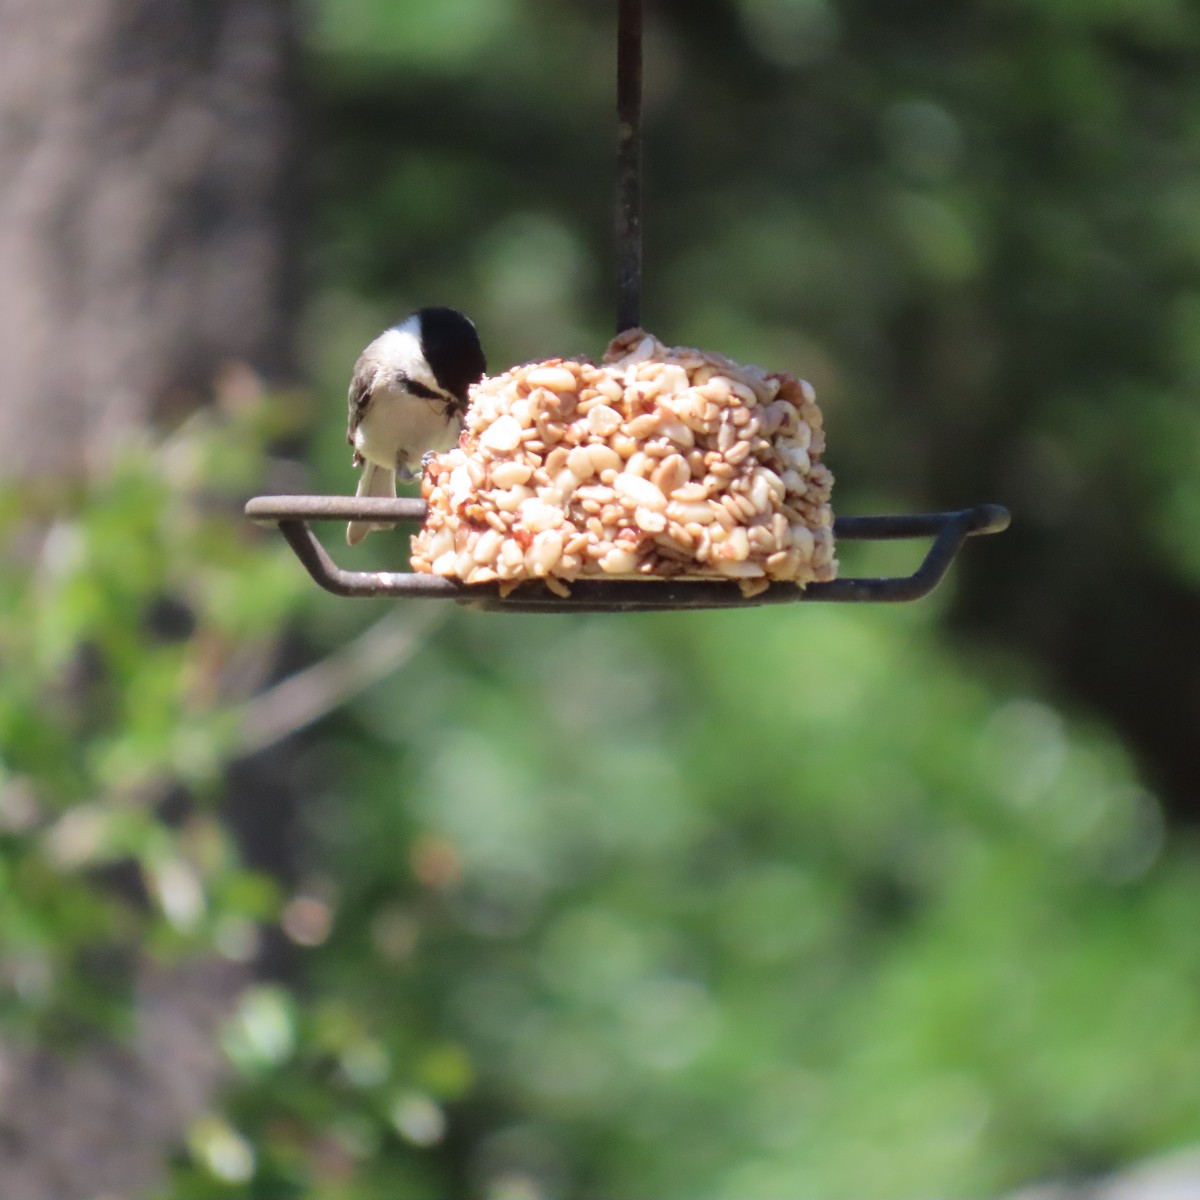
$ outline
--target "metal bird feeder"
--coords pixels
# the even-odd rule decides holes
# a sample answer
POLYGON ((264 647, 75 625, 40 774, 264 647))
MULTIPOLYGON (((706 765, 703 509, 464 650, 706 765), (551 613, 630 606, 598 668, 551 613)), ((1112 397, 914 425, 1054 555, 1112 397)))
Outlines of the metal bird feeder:
MULTIPOLYGON (((497 583, 465 583, 435 575, 410 571, 351 571, 338 566, 310 528, 311 522, 361 520, 421 524, 427 515, 425 500, 313 495, 279 495, 253 498, 245 506, 246 517, 263 524, 276 524, 315 583, 336 595, 451 600, 473 609, 513 612, 623 612, 736 608, 807 601, 902 602, 923 598, 940 582, 967 537, 1003 532, 1010 523, 1010 513, 1001 505, 985 504, 957 511, 904 515, 835 517, 834 534, 838 542, 933 538, 920 566, 908 577, 840 578, 799 588, 792 582, 777 582, 747 597, 734 579, 611 578, 572 579, 569 596, 560 596, 536 580, 525 581, 503 595, 497 583)), ((641 196, 642 0, 618 0, 617 69, 618 142, 616 215, 617 273, 617 333, 640 326, 642 267, 641 196)))

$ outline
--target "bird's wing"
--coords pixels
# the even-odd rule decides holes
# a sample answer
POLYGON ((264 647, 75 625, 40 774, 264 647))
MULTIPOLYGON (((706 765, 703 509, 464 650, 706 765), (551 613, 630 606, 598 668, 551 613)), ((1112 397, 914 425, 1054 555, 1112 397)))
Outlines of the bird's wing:
MULTIPOLYGON (((370 401, 375 374, 375 366, 367 361, 365 355, 360 357, 355 367, 348 393, 348 419, 347 440, 350 445, 355 445, 355 434, 370 401)), ((360 465, 359 456, 356 450, 355 457, 355 465, 360 465)))

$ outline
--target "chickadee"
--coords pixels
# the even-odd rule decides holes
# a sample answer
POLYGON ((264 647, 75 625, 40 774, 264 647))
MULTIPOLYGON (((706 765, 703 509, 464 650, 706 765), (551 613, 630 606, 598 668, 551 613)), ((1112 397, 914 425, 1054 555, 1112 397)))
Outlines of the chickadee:
MULTIPOLYGON (((356 495, 394 498, 396 475, 406 480, 414 478, 426 455, 453 447, 459 436, 471 385, 480 381, 487 367, 474 325, 464 314, 447 307, 424 307, 382 334, 365 348, 355 366, 348 397, 349 417, 347 440, 354 448, 353 465, 364 467, 356 495)), ((372 530, 392 528, 391 524, 352 520, 347 527, 347 542, 355 546, 372 530)))

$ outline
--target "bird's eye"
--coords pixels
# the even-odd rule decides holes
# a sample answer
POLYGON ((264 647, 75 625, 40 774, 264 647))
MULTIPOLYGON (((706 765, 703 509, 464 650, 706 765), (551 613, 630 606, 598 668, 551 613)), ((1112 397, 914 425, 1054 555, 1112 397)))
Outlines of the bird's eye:
POLYGON ((406 390, 417 397, 429 400, 442 399, 441 393, 440 393, 422 383, 407 376, 404 376, 404 386, 406 390))

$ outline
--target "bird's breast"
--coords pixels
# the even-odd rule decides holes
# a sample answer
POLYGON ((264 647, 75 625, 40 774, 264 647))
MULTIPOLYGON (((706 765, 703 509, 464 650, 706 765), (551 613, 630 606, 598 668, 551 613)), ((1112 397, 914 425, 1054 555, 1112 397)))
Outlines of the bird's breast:
POLYGON ((416 466, 427 451, 447 450, 457 442, 461 426, 459 417, 452 411, 447 417, 447 406, 442 400, 430 401, 400 390, 381 388, 375 391, 355 432, 355 447, 363 457, 382 466, 416 466))

